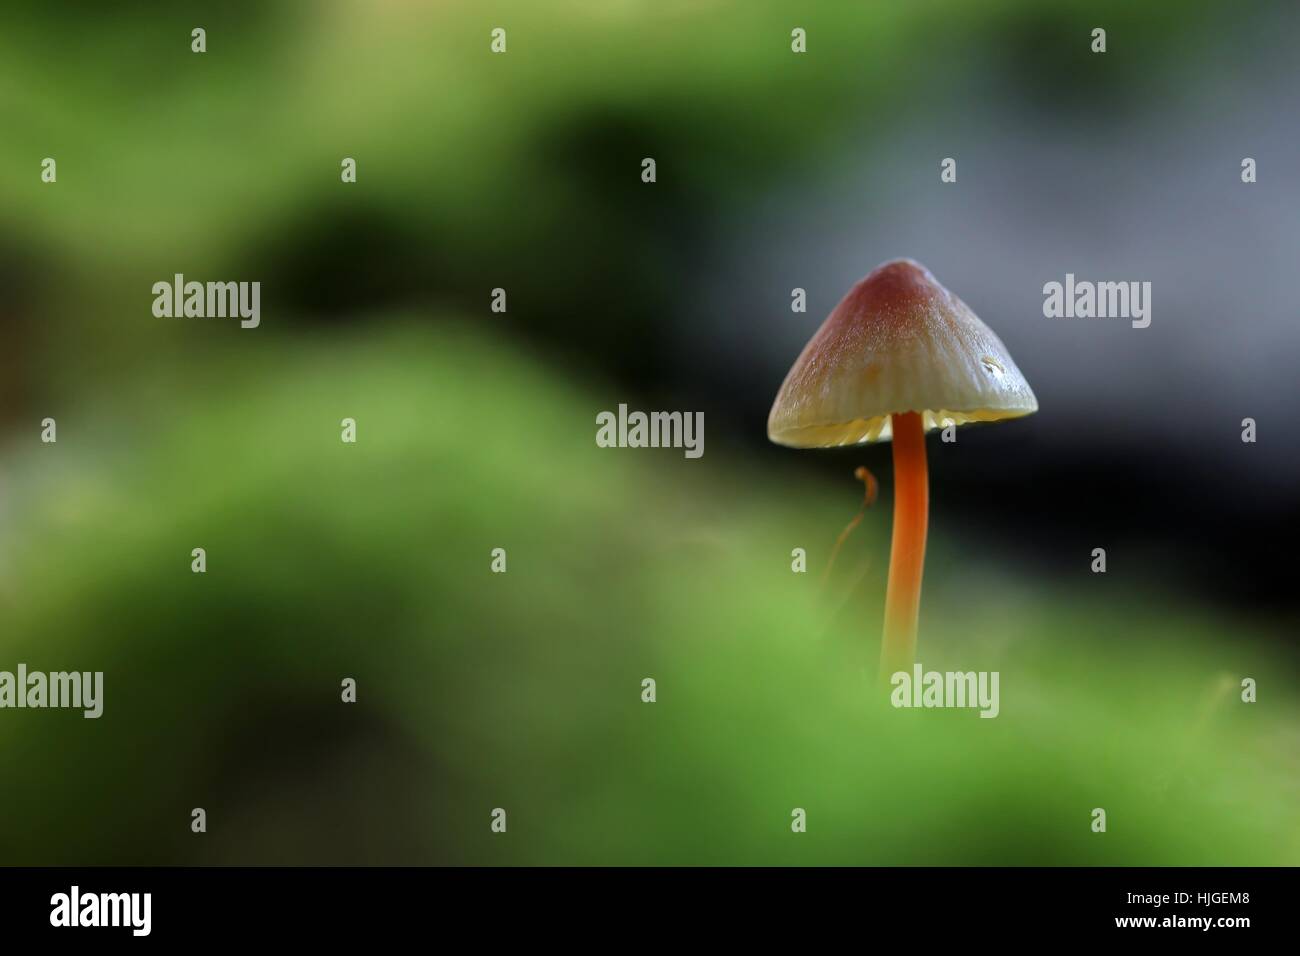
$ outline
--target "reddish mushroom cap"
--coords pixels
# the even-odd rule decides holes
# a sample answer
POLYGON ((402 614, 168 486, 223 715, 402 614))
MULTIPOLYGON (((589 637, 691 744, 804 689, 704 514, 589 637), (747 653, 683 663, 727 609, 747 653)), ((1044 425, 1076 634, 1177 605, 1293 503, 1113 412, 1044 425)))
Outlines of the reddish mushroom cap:
POLYGON ((781 386, 769 416, 768 433, 772 442, 793 447, 829 447, 888 440, 891 436, 890 415, 919 411, 926 430, 971 422, 1000 420, 1032 414, 1038 407, 1035 396, 999 338, 960 299, 943 287, 925 267, 909 259, 898 259, 879 266, 853 287, 807 344, 781 386))

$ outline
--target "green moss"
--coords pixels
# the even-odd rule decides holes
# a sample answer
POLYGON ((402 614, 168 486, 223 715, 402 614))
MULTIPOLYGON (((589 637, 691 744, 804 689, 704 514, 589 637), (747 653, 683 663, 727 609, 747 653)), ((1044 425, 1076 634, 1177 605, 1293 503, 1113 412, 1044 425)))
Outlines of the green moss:
POLYGON ((8 862, 925 863, 1295 864, 1296 699, 1265 678, 1282 667, 1248 626, 1147 593, 1112 603, 1032 586, 941 537, 933 545, 946 571, 927 580, 920 655, 927 668, 1001 671, 1001 716, 983 721, 970 711, 898 711, 873 705, 869 675, 876 656, 889 513, 878 505, 849 542, 827 598, 817 581, 826 550, 858 502, 854 483, 790 492, 790 476, 762 477, 722 449, 688 463, 676 451, 609 451, 593 444, 601 388, 562 380, 466 327, 435 333, 397 324, 369 337, 297 343, 273 339, 254 356, 221 347, 183 376, 162 370, 71 416, 57 446, 8 452, 0 665, 105 670, 106 714, 96 722, 65 712, 6 711, 0 733, 11 779, 0 853, 8 862), (1245 667, 1262 681, 1259 704, 1238 704, 1235 682, 1245 667), (508 838, 490 834, 487 814, 500 805, 511 814, 508 838), (187 824, 192 806, 209 810, 210 833, 193 838, 187 824), (810 574, 789 572, 790 548, 809 548, 810 574), (359 703, 338 702, 342 677, 358 679, 359 703), (491 548, 508 549, 508 574, 489 573, 491 548), (357 418, 359 443, 340 442, 338 421, 357 418), (189 573, 189 551, 208 551, 207 575, 189 573), (808 810, 808 833, 789 832, 791 808, 808 810), (641 678, 658 680, 658 703, 640 703, 641 678), (1107 808, 1108 833, 1090 833, 1090 811, 1107 808), (978 558, 978 577, 953 574, 960 557, 978 558))

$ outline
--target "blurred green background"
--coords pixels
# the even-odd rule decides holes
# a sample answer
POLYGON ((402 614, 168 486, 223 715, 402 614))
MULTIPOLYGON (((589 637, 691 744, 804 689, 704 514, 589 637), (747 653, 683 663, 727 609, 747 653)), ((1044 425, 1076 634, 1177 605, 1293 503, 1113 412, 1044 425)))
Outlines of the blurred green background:
POLYGON ((1291 402, 1297 327, 1277 306, 1300 240, 1280 158, 1255 193, 1236 192, 1239 156, 1296 141, 1274 128, 1300 87, 1287 45, 1294 9, 1209 3, 973 3, 536 2, 16 5, 0 37, 0 282, 0 669, 104 670, 105 713, 0 710, 4 779, 1 863, 536 864, 1294 864, 1300 861, 1300 732, 1294 587, 1280 548, 1296 525, 1296 443, 1273 418, 1253 458, 1237 422, 1291 402), (920 257, 1002 336, 1041 399, 1037 417, 931 444, 933 512, 919 652, 926 669, 1000 671, 1001 715, 879 708, 872 697, 889 541, 889 447, 802 454, 766 446, 765 408, 802 344, 855 278, 897 254, 920 257), (1040 284, 1065 274, 1161 279, 1152 333, 1042 319, 1040 284), (595 446, 595 414, 619 406, 705 412, 705 456, 595 446), (189 278, 262 282, 262 324, 153 317, 151 285, 179 271, 189 278), (829 548, 861 500, 851 471, 866 462, 884 490, 822 584, 829 548), (1186 247, 1188 203, 1215 241, 1186 247), (1230 106, 1234 67, 1260 120, 1230 106), (956 154, 959 184, 939 185, 938 160, 956 154), (1093 25, 1110 34, 1104 59, 1087 50, 1093 25), (791 287, 809 289, 808 315, 790 313, 791 287), (1185 139, 1195 147, 1179 166, 1161 148, 1185 139), (1097 545, 1111 552, 1106 576, 1087 569, 1097 545), (808 55, 789 52, 793 27, 808 30, 808 55), (342 157, 357 158, 358 182, 339 183, 342 157), (339 442, 341 418, 357 419, 357 444, 339 442), (791 573, 792 548, 808 550, 809 574, 791 573), (39 442, 44 417, 58 420, 58 444, 39 442), (1259 681, 1259 703, 1239 701, 1245 676, 1259 681), (808 810, 808 833, 790 833, 792 808, 808 810), (206 28, 208 53, 190 53, 192 27, 206 28), (340 703, 342 678, 357 679, 358 703, 340 703), (57 184, 39 181, 44 156, 58 160, 57 184), (508 30, 508 53, 488 52, 496 26, 508 30), (640 182, 643 156, 657 158, 658 182, 640 182), (193 547, 207 549, 208 573, 190 573, 193 547), (488 310, 494 287, 508 290, 508 313, 488 310), (208 833, 190 832, 191 808, 207 810, 208 833), (1108 833, 1090 832, 1092 808, 1107 809, 1108 833), (494 807, 508 810, 508 833, 490 833, 494 807), (489 572, 495 547, 508 550, 508 573, 489 572), (658 702, 641 703, 642 678, 657 680, 658 702), (1210 401, 1201 371, 1223 365, 1210 401), (1232 322, 1213 296, 1232 286, 1232 322))

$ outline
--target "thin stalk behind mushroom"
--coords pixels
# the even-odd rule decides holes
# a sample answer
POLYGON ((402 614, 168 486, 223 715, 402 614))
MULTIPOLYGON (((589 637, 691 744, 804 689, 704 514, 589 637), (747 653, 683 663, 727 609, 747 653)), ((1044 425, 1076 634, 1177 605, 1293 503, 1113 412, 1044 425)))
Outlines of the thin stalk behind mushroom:
POLYGON ((958 298, 941 285, 924 266, 906 259, 884 263, 855 285, 810 340, 786 376, 768 418, 768 436, 774 443, 798 448, 847 446, 894 439, 895 515, 880 662, 883 676, 910 669, 915 659, 920 595, 928 520, 928 484, 924 437, 931 428, 1022 417, 1038 410, 1037 399, 999 338, 958 298))

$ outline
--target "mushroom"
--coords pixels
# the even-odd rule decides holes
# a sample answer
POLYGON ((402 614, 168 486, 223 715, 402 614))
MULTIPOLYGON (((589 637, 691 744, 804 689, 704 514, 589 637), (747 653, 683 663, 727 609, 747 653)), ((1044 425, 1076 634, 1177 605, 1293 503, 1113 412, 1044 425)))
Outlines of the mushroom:
POLYGON ((999 338, 961 300, 942 286, 924 266, 906 258, 881 264, 851 289, 801 352, 779 390, 768 419, 768 436, 773 443, 796 448, 837 447, 892 440, 895 481, 894 518, 881 653, 881 676, 886 680, 898 670, 911 670, 914 660, 928 518, 928 483, 924 434, 931 429, 1027 416, 1037 410, 1037 399, 999 338))

